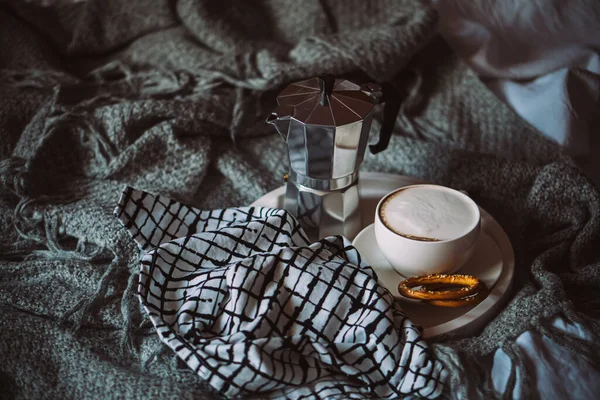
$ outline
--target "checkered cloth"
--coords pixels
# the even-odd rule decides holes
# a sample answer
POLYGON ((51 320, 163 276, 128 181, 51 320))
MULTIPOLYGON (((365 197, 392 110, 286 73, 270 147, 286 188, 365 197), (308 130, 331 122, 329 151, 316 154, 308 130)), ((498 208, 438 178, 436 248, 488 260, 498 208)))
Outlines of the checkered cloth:
POLYGON ((299 398, 394 398, 411 394, 432 398, 440 395, 446 375, 441 363, 433 358, 417 327, 406 317, 387 290, 378 285, 374 271, 366 265, 355 248, 343 236, 329 237, 310 244, 294 218, 281 209, 249 207, 202 211, 166 198, 126 187, 115 212, 142 250, 139 286, 139 297, 161 339, 193 370, 226 396, 247 396, 299 398))

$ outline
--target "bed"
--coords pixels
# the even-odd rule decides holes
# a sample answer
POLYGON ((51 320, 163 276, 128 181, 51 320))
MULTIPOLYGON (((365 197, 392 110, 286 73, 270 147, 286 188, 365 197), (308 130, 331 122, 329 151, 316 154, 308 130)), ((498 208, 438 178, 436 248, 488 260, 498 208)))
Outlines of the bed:
POLYGON ((510 238, 516 259, 513 292, 505 307, 476 336, 445 337, 430 343, 433 355, 448 369, 445 398, 595 398, 600 394, 598 293, 600 284, 600 195, 592 180, 595 157, 586 158, 544 130, 519 104, 512 78, 485 77, 456 46, 446 29, 445 39, 438 34, 439 17, 433 6, 414 1, 267 1, 258 3, 226 1, 61 1, 1 3, 0 7, 0 398, 217 398, 221 395, 186 366, 160 340, 138 300, 139 250, 128 233, 112 214, 125 184, 206 210, 249 205, 264 194, 282 185, 288 162, 285 145, 265 120, 279 90, 287 83, 326 72, 355 79, 393 82, 405 96, 388 150, 366 158, 361 170, 405 175, 465 190, 498 221, 510 238))

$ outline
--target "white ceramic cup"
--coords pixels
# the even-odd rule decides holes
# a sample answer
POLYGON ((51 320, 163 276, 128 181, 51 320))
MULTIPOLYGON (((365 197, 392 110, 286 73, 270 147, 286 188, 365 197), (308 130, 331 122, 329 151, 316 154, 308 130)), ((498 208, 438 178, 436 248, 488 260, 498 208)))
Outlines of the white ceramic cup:
MULTIPOLYGON (((465 194, 459 191, 439 185, 410 185, 396 190, 386 195, 377 205, 374 226, 377 243, 382 253, 395 270, 404 277, 418 276, 436 273, 453 273, 460 269, 472 256, 480 234, 481 216, 477 204, 465 194), (392 196, 396 196, 400 191, 424 187, 438 191, 442 191, 444 196, 448 196, 453 201, 457 201, 469 211, 464 227, 457 236, 434 241, 420 240, 408 237, 411 235, 400 235, 385 224, 380 213, 381 206, 392 196)), ((391 206, 387 205, 386 210, 391 206)))

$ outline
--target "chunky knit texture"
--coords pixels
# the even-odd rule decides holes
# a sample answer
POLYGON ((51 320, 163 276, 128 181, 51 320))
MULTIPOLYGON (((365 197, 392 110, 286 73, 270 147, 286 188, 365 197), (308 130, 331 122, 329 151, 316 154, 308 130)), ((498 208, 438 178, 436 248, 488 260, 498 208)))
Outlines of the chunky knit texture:
POLYGON ((0 300, 0 398, 214 398, 218 396, 161 344, 135 298, 139 251, 111 213, 124 184, 174 198, 203 209, 246 205, 281 184, 287 165, 285 144, 264 121, 278 90, 286 83, 326 72, 364 80, 393 80, 406 96, 389 150, 366 159, 362 170, 396 172, 467 190, 507 231, 515 249, 517 263, 514 294, 506 307, 477 337, 444 339, 433 345, 437 357, 445 363, 452 377, 445 395, 452 398, 490 398, 489 355, 501 346, 519 366, 509 383, 514 384, 518 372, 527 392, 530 374, 513 339, 529 328, 538 331, 598 364, 599 341, 582 342, 555 330, 548 321, 560 313, 600 340, 598 292, 600 288, 600 195, 555 145, 542 137, 497 100, 462 62, 436 37, 436 14, 430 9, 412 0, 367 1, 267 0, 258 2, 212 1, 93 0, 37 5, 16 1, 0 7, 0 300))

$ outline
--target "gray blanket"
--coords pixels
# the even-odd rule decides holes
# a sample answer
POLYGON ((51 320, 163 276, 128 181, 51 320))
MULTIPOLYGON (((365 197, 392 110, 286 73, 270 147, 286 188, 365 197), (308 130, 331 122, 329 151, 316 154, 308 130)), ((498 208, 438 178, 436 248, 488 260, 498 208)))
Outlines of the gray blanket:
POLYGON ((285 83, 325 72, 373 81, 393 80, 406 96, 389 150, 366 159, 362 170, 394 172, 464 189, 500 222, 509 235, 516 253, 515 288, 509 304, 476 336, 462 339, 447 337, 433 345, 435 354, 451 372, 445 396, 453 398, 491 398, 499 395, 491 392, 489 356, 500 347, 516 362, 509 385, 519 376, 526 397, 533 377, 513 339, 528 329, 542 333, 599 366, 600 318, 598 295, 600 288, 600 195, 554 144, 541 137, 488 92, 483 84, 436 37, 436 15, 430 8, 410 0, 289 1, 285 0, 243 1, 60 0, 39 5, 16 1, 0 6, 0 398, 214 398, 219 397, 159 341, 136 297, 138 251, 128 234, 111 215, 124 184, 177 199, 203 209, 245 205, 280 185, 287 166, 285 146, 264 119, 274 105, 274 96, 285 83), (549 322, 557 314, 579 324, 596 340, 584 342, 554 329, 549 322))

